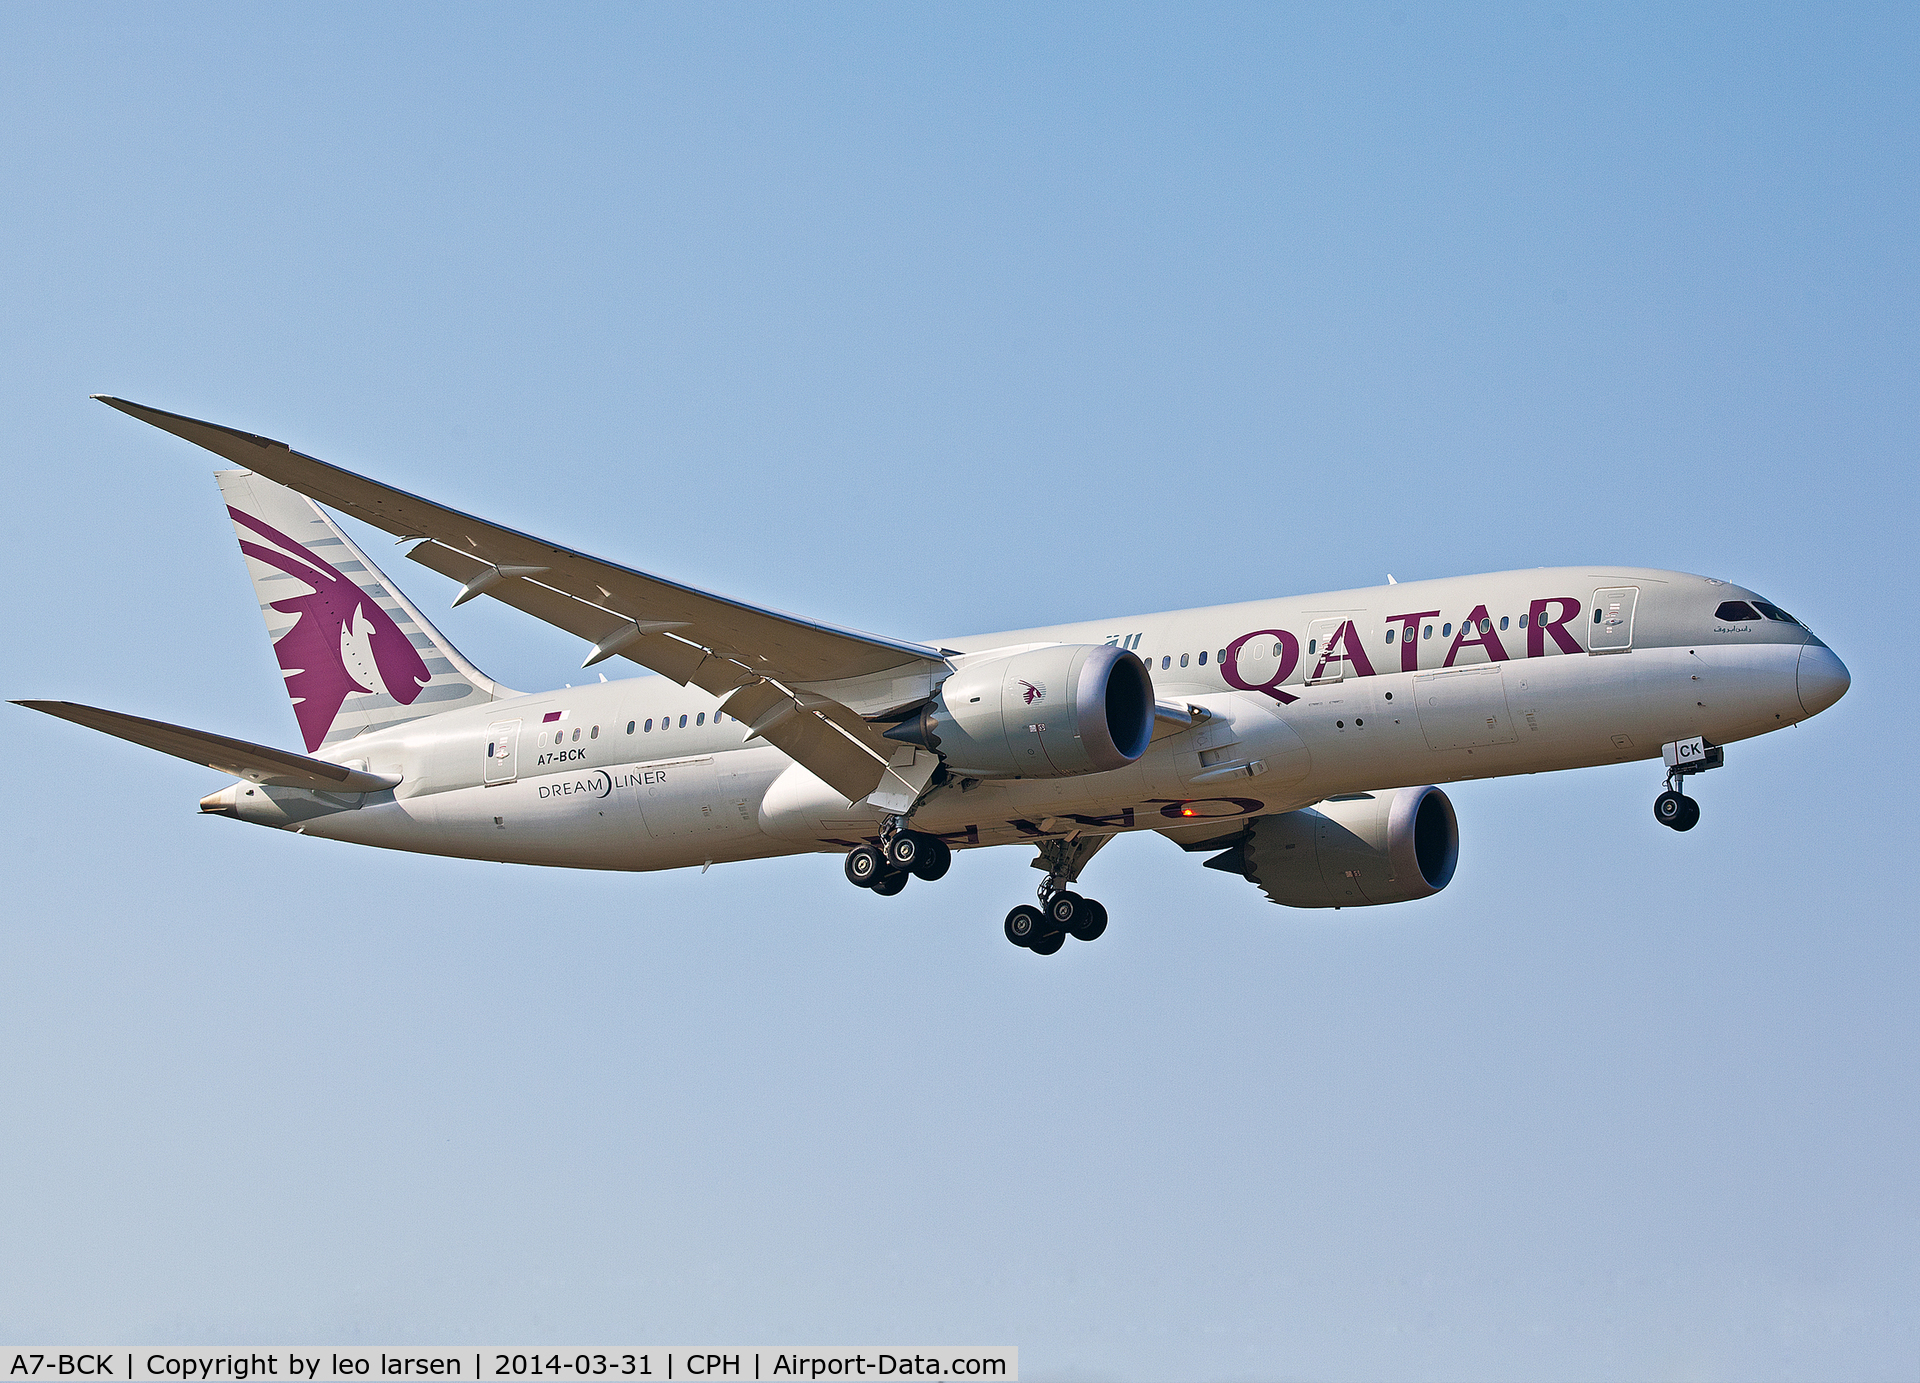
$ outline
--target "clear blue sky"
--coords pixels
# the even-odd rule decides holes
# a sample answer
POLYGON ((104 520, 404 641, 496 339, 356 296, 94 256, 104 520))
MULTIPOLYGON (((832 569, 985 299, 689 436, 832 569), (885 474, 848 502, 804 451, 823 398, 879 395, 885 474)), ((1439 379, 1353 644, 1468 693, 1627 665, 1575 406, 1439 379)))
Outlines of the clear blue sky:
MULTIPOLYGON (((377 854, 195 816, 217 776, 8 707, 0 950, 0 1339, 55 1342, 1018 1343, 1029 1379, 1911 1379, 1920 1284, 1912 617, 1903 590, 1914 556, 1920 23, 1910 7, 652 7, 11 6, 0 17, 0 394, 7 422, 5 694, 76 699, 289 746, 298 738, 203 455, 87 400, 104 391, 251 429, 460 506, 687 581, 907 638, 1530 565, 1639 562, 1739 579, 1807 619, 1852 667, 1852 694, 1808 726, 1731 748, 1690 836, 1653 823, 1654 765, 1459 787, 1463 865, 1440 898, 1393 909, 1294 914, 1152 836, 1114 845, 1085 880, 1114 917, 1106 939, 1042 961, 1005 945, 998 919, 1038 878, 1016 850, 963 855, 946 881, 885 901, 849 889, 829 856, 659 876, 596 876, 377 854)), ((579 645, 418 570, 369 544, 478 665, 525 689, 578 678, 579 645)))

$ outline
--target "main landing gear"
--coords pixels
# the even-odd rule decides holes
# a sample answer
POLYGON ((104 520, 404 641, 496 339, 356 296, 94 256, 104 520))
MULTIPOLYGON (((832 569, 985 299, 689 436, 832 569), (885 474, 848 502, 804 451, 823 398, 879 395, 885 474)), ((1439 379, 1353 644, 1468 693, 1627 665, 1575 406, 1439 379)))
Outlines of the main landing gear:
POLYGON ((1068 935, 1085 942, 1097 940, 1106 930, 1109 916, 1101 903, 1064 889, 1047 897, 1043 892, 1041 907, 1018 905, 1008 913, 1004 925, 1004 933, 1010 942, 1041 955, 1050 955, 1060 951, 1068 935))
MULTIPOLYGON (((1068 936, 1090 943, 1104 934, 1108 923, 1107 910, 1098 901, 1084 897, 1069 888, 1091 857, 1112 837, 1078 835, 1040 841, 1034 866, 1047 872, 1037 891, 1039 906, 1019 905, 1007 914, 1003 932, 1011 943, 1043 956, 1060 952, 1068 936)), ((879 844, 864 843, 851 848, 845 857, 845 872, 850 882, 884 897, 901 893, 912 876, 931 881, 941 878, 951 865, 951 848, 938 836, 907 830, 903 818, 893 817, 883 824, 879 844)))
POLYGON ((1663 758, 1667 767, 1666 788, 1656 799, 1653 808, 1655 819, 1662 825, 1679 832, 1689 831, 1699 822, 1701 811, 1698 802, 1684 794, 1684 781, 1689 776, 1723 766, 1724 754, 1721 747, 1709 744, 1703 738, 1674 742, 1663 746, 1663 758))
POLYGON ((880 846, 862 844, 851 849, 845 859, 845 871, 849 882, 883 896, 895 896, 904 889, 911 876, 931 882, 944 876, 951 864, 951 849, 940 837, 895 827, 890 830, 884 828, 880 846))
POLYGON ((1010 943, 1044 956, 1058 953, 1068 936, 1090 943, 1105 933, 1109 917, 1103 905, 1068 889, 1088 861, 1111 837, 1105 836, 1043 841, 1038 845, 1039 857, 1032 863, 1047 873, 1037 892, 1040 906, 1018 905, 1005 916, 1004 933, 1010 943))

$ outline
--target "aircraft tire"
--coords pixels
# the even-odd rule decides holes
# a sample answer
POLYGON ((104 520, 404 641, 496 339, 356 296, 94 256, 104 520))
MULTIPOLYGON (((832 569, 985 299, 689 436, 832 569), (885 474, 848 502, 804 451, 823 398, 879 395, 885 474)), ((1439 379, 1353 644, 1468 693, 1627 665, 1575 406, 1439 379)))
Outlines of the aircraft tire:
POLYGON ((1682 818, 1674 824, 1673 829, 1682 832, 1688 831, 1698 824, 1701 812, 1697 799, 1685 798, 1682 818))
POLYGON ((1036 939, 1028 947, 1033 953, 1041 955, 1053 955, 1061 949, 1065 941, 1065 934, 1060 932, 1054 932, 1036 939))
POLYGON ((952 856, 951 848, 945 842, 934 836, 922 837, 920 855, 910 867, 913 874, 924 881, 933 882, 943 877, 950 867, 952 856))
POLYGON ((848 880, 857 887, 871 888, 887 869, 885 862, 878 850, 871 846, 862 844, 849 851, 845 859, 845 870, 848 880))
MULTIPOLYGON (((1661 824, 1675 830, 1685 830, 1689 827, 1680 823, 1687 820, 1688 799, 1678 792, 1670 790, 1661 793, 1655 800, 1653 810, 1656 820, 1661 824)), ((1698 812, 1695 806, 1693 816, 1696 821, 1698 812)))
POLYGON ((1083 899, 1077 911, 1075 924, 1071 929, 1071 934, 1078 940, 1091 943, 1103 935, 1108 923, 1107 911, 1097 900, 1083 899))
POLYGON ((1052 896, 1046 903, 1045 910, 1049 929, 1065 933, 1073 930, 1085 901, 1079 894, 1069 891, 1063 891, 1052 896))
POLYGON ((895 896, 905 888, 910 876, 905 871, 888 870, 868 886, 872 892, 884 897, 895 896))
POLYGON ((1045 921, 1038 909, 1028 905, 1018 905, 1006 915, 1003 930, 1008 941, 1017 946, 1026 948, 1044 931, 1045 921))
POLYGON ((887 864, 897 870, 910 870, 925 851, 925 837, 915 832, 901 831, 888 842, 884 851, 887 864))

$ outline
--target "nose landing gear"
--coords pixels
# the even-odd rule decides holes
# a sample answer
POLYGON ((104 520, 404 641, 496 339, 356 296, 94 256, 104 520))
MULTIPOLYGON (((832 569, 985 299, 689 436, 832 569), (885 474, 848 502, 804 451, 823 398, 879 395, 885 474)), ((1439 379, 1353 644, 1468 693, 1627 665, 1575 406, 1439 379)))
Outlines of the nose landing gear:
POLYGON ((1655 819, 1662 825, 1679 832, 1691 830, 1698 823, 1701 813, 1698 802, 1683 793, 1684 780, 1689 776, 1723 766, 1724 754, 1722 749, 1697 738, 1663 745, 1663 758, 1667 767, 1666 788, 1656 799, 1653 808, 1655 819))

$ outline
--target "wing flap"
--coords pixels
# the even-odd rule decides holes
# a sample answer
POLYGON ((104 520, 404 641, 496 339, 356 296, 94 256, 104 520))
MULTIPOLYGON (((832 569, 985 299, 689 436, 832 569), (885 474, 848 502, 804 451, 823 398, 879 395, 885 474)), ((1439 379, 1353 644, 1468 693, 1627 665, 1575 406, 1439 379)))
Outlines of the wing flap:
POLYGON ((364 793, 394 787, 401 781, 398 777, 370 773, 265 746, 121 713, 65 701, 23 700, 14 703, 258 784, 339 793, 364 793))
MULTIPOLYGON (((884 761, 820 716, 835 711, 848 716, 845 708, 810 697, 798 698, 772 682, 761 682, 735 690, 723 703, 726 713, 747 725, 752 736, 776 746, 851 802, 859 802, 878 787, 885 768, 884 761)), ((861 729, 871 735, 871 728, 860 722, 861 729)))

